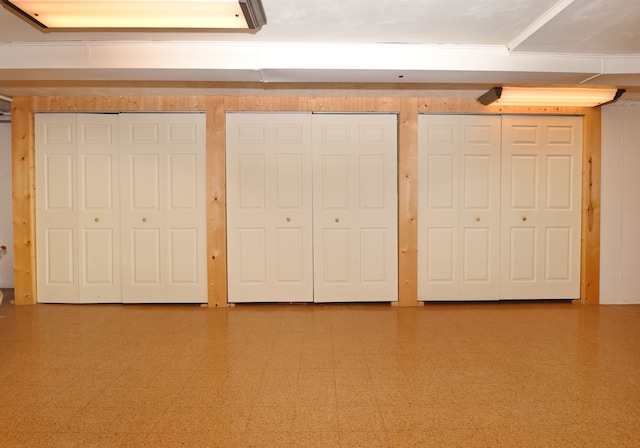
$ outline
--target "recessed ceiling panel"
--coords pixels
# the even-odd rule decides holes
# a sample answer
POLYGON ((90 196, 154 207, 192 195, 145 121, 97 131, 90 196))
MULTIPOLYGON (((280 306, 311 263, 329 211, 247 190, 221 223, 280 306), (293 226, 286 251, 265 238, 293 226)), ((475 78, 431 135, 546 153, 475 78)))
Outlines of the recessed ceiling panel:
POLYGON ((574 2, 518 46, 516 51, 533 52, 577 53, 598 54, 640 54, 640 4, 635 0, 580 0, 574 2))

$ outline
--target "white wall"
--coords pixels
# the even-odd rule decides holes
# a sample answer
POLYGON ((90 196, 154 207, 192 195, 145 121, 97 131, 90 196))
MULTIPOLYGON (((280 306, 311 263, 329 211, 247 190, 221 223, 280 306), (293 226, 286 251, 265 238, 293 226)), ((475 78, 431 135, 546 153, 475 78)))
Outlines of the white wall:
POLYGON ((13 260, 13 241, 12 218, 12 192, 11 169, 11 127, 10 123, 0 123, 0 246, 4 245, 8 248, 7 253, 0 260, 0 288, 14 288, 13 260))
POLYGON ((640 274, 640 103, 620 102, 603 107, 602 122, 602 185, 601 218, 601 265, 600 304, 621 304, 640 303, 640 282, 637 278, 640 274))

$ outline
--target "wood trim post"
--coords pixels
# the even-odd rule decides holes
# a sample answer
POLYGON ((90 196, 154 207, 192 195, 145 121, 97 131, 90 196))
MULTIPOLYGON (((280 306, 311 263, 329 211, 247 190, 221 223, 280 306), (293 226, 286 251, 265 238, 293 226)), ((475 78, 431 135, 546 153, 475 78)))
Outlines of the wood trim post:
POLYGON ((208 302, 209 307, 226 307, 228 303, 227 292, 227 256, 226 233, 226 182, 225 111, 222 97, 208 97, 206 101, 207 153, 206 161, 207 193, 207 240, 208 302))
POLYGON ((14 273, 15 303, 19 305, 30 305, 36 303, 36 258, 35 235, 35 166, 34 119, 31 102, 28 97, 16 97, 12 103, 12 151, 12 182, 13 216, 14 273))
POLYGON ((417 161, 418 151, 418 115, 417 98, 407 98, 401 100, 398 128, 398 253, 399 307, 418 306, 418 295, 417 290, 418 274, 417 270, 418 262, 417 248, 418 240, 418 165, 417 161))
POLYGON ((582 188, 581 268, 581 287, 580 302, 584 304, 599 305, 600 273, 600 216, 601 194, 601 108, 592 108, 584 115, 583 134, 582 188))

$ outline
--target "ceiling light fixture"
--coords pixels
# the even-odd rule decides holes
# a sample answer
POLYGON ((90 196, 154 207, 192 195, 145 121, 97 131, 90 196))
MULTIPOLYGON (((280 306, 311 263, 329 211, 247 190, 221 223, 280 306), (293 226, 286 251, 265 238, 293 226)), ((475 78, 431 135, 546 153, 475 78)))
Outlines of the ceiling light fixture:
POLYGON ((495 87, 484 94, 477 99, 482 105, 517 106, 559 106, 582 107, 593 107, 616 101, 626 90, 612 88, 608 89, 594 88, 541 88, 519 87, 495 87))
POLYGON ((258 29, 266 23, 266 16, 260 0, 85 0, 1 0, 5 5, 41 27, 48 29, 220 29, 258 29))

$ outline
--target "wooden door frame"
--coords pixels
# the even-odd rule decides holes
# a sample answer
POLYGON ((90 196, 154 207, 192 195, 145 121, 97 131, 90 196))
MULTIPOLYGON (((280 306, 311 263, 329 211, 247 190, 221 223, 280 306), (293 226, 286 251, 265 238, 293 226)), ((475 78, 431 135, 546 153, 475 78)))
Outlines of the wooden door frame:
POLYGON ((471 98, 430 98, 398 96, 363 97, 353 94, 341 97, 305 96, 258 96, 58 96, 15 96, 12 103, 12 151, 15 297, 16 305, 36 304, 35 197, 35 163, 34 112, 115 112, 206 111, 207 239, 208 303, 210 307, 227 306, 225 155, 225 112, 236 111, 381 112, 398 113, 398 230, 399 306, 417 306, 417 234, 418 178, 417 173, 418 113, 583 115, 584 119, 582 186, 581 304, 599 304, 601 144, 601 108, 549 107, 511 107, 483 106, 471 98))

